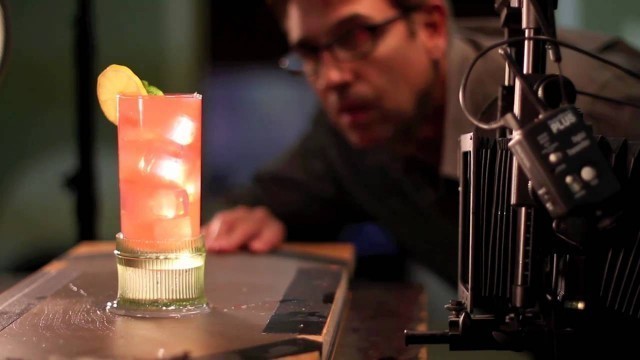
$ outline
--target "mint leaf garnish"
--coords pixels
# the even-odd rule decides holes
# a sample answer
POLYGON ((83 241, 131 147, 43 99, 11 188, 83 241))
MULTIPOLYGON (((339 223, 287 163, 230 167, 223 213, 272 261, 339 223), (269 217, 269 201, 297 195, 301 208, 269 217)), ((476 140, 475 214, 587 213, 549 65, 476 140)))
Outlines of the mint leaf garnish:
POLYGON ((144 80, 141 80, 144 87, 149 95, 164 95, 164 94, 160 89, 155 86, 149 84, 148 81, 144 80))

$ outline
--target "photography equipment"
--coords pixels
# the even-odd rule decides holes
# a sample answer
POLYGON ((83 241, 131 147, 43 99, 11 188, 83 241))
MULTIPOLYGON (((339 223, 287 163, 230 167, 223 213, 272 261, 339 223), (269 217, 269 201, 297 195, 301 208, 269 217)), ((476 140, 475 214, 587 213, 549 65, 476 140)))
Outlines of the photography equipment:
POLYGON ((406 344, 449 344, 450 350, 495 350, 526 351, 541 359, 571 359, 601 353, 639 354, 635 343, 640 323, 640 145, 637 139, 615 138, 595 135, 574 103, 578 94, 637 107, 605 96, 580 92, 562 73, 560 46, 568 47, 597 59, 638 79, 638 74, 556 39, 554 13, 558 1, 548 0, 495 1, 506 39, 482 51, 472 63, 461 84, 460 99, 463 110, 477 129, 460 137, 460 200, 458 297, 445 306, 449 312, 448 331, 405 331, 406 344), (498 93, 496 121, 482 122, 466 110, 464 94, 469 75, 478 59, 498 47, 505 62, 505 80, 498 93), (546 74, 547 58, 558 65, 558 74, 546 74))

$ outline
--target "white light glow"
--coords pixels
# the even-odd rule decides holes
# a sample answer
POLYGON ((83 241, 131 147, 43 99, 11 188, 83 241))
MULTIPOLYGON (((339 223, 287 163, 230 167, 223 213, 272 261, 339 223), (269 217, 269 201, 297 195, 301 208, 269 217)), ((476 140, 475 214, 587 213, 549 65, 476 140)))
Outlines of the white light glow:
POLYGON ((187 145, 193 142, 196 132, 196 128, 195 124, 192 119, 185 115, 180 115, 176 120, 170 132, 169 131, 168 137, 177 143, 181 145, 187 145))
POLYGON ((138 164, 139 169, 144 172, 156 175, 165 180, 173 182, 182 185, 186 176, 186 168, 184 164, 180 159, 168 156, 143 157, 138 164))
POLYGON ((157 162, 155 169, 155 173, 167 180, 177 182, 175 183, 180 183, 184 180, 185 172, 184 166, 180 160, 173 158, 167 158, 157 162))
POLYGON ((185 189, 187 193, 190 200, 193 202, 196 191, 196 185, 192 182, 190 182, 185 185, 185 189))
POLYGON ((186 215, 188 207, 188 196, 184 190, 180 189, 173 190, 159 190, 151 199, 151 208, 153 213, 157 216, 168 219, 174 218, 179 216, 186 215))

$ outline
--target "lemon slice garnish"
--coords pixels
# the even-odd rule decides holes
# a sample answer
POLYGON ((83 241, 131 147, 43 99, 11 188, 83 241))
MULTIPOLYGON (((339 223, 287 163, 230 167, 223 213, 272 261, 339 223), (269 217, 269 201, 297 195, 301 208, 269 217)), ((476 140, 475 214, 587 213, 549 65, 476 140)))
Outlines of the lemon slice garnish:
POLYGON ((99 104, 106 118, 117 126, 117 94, 138 95, 147 95, 147 92, 141 80, 132 70, 127 67, 122 65, 112 64, 100 73, 97 80, 97 94, 99 104))

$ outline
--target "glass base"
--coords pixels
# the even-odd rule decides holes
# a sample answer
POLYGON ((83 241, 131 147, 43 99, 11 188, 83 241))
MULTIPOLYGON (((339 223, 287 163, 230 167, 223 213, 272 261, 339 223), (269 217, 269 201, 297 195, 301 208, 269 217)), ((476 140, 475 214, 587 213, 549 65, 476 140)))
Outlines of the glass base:
POLYGON ((107 304, 107 311, 119 315, 142 317, 178 317, 208 312, 209 308, 204 293, 204 269, 206 253, 204 247, 202 237, 172 244, 171 252, 155 252, 147 249, 139 251, 134 248, 135 242, 124 238, 120 233, 116 238, 116 257, 118 277, 118 295, 116 300, 107 304))
POLYGON ((144 317, 149 318, 153 317, 158 318, 177 318, 211 312, 208 304, 194 305, 190 304, 185 306, 185 305, 166 304, 166 305, 131 303, 133 302, 121 299, 107 303, 106 310, 110 313, 117 315, 136 317, 144 317))

